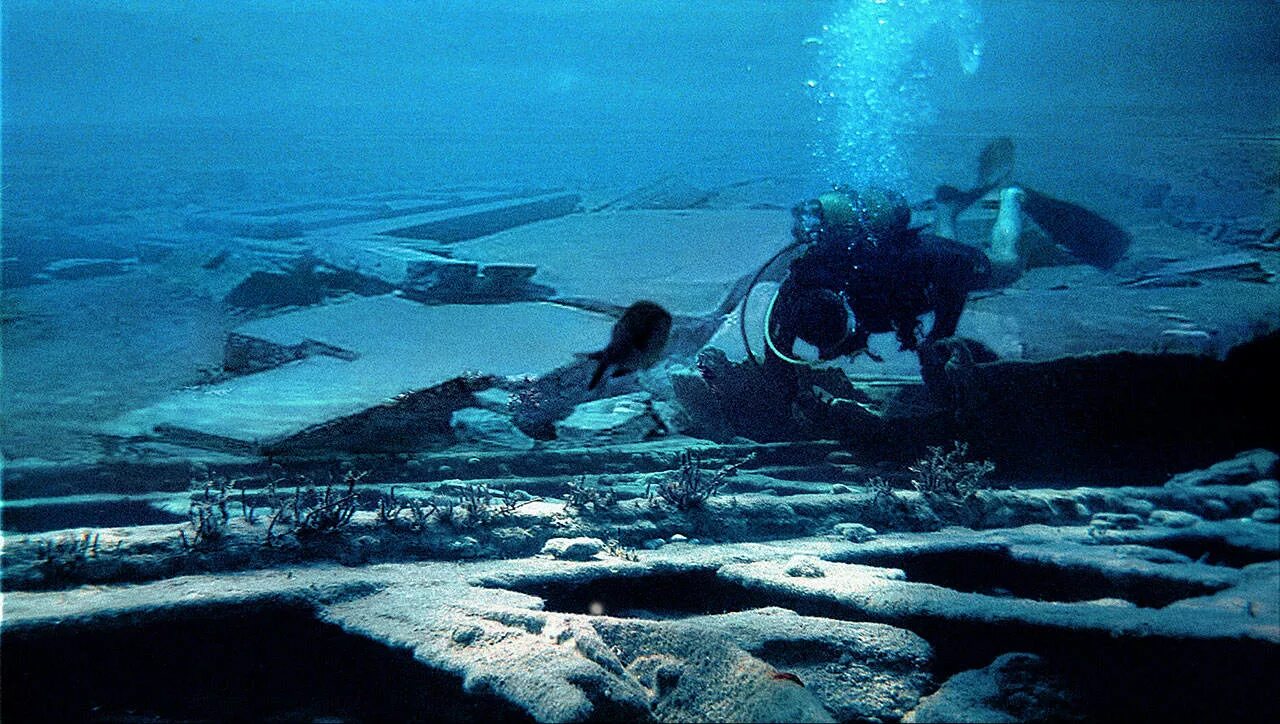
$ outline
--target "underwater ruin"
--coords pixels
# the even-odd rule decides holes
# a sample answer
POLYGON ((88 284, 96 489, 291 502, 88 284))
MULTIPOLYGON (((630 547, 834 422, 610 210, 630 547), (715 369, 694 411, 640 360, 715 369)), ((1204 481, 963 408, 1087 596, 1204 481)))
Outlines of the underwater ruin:
POLYGON ((3 2, 3 246, 0 251, 0 720, 25 721, 395 721, 922 722, 1262 720, 1278 715, 1272 687, 1280 668, 1280 303, 1280 58, 1265 39, 1280 37, 1280 17, 1269 4, 911 0, 316 4, 235 1, 217 5, 3 2))

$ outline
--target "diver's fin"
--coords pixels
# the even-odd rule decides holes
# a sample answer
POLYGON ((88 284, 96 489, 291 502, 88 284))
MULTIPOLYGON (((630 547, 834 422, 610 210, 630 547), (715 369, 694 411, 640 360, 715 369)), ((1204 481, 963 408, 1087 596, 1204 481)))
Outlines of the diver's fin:
POLYGON ((1064 247, 1082 262, 1104 269, 1110 269, 1123 258, 1132 241, 1131 235, 1119 225, 1080 205, 1054 198, 1024 186, 1025 196, 1021 210, 1046 232, 1054 243, 1064 247))
POLYGON ((985 193, 978 190, 964 191, 953 186, 942 185, 935 188, 935 198, 938 208, 935 220, 935 233, 945 238, 956 239, 956 220, 959 214, 971 206, 985 193))
POLYGON ((1000 137, 987 144, 978 156, 977 186, 966 191, 946 184, 935 188, 935 200, 940 208, 938 220, 935 224, 935 233, 948 238, 956 238, 956 217, 998 186, 1006 184, 1012 175, 1014 163, 1014 145, 1009 137, 1000 137))
POLYGON ((1000 137, 990 142, 979 155, 978 164, 977 188, 984 188, 988 191, 1007 182, 1012 175, 1015 160, 1014 145, 1011 139, 1007 137, 1000 137))
POLYGON ((586 355, 587 359, 597 360, 598 363, 588 386, 588 390, 594 390, 603 378, 609 366, 610 366, 605 356, 603 351, 586 355))

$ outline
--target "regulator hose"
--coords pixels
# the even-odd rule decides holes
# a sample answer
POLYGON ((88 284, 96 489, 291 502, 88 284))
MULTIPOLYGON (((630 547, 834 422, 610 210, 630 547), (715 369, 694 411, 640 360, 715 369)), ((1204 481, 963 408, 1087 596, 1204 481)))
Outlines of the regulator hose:
MULTIPOLYGON (((781 352, 776 346, 772 338, 771 327, 771 320, 773 311, 779 295, 776 290, 768 306, 764 320, 765 324, 764 337, 769 348, 777 357, 786 362, 793 365, 814 366, 810 362, 791 357, 781 352)), ((744 330, 744 344, 746 339, 744 330)))
MULTIPOLYGON (((742 300, 739 315, 739 329, 744 348, 749 358, 757 364, 762 364, 761 360, 757 359, 749 343, 746 327, 746 315, 748 303, 752 292, 768 269, 782 256, 809 243, 808 241, 795 241, 773 255, 757 272, 749 284, 742 300)), ((771 318, 773 307, 777 299, 776 293, 768 308, 765 321, 765 334, 766 342, 773 351, 778 354, 773 344, 768 326, 771 318)), ((791 360, 779 354, 778 356, 789 361, 791 360)))

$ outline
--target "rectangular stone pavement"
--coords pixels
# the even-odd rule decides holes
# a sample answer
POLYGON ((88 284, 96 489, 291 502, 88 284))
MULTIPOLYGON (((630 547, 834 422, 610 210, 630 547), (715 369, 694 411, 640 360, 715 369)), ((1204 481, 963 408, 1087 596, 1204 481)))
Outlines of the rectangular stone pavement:
POLYGON ((187 227, 193 230, 220 232, 244 237, 270 239, 296 237, 317 230, 373 222, 382 222, 382 228, 388 228, 387 220, 393 220, 391 228, 407 224, 397 224, 394 220, 426 214, 470 213, 459 210, 482 205, 500 205, 523 198, 543 196, 548 192, 486 189, 453 189, 416 192, 388 193, 286 205, 246 211, 212 212, 195 215, 187 219, 187 227))
POLYGON ((573 362, 575 353, 597 349, 608 339, 613 320, 606 316, 545 302, 492 305, 456 305, 424 306, 391 295, 311 308, 251 323, 235 332, 269 346, 294 347, 308 343, 352 353, 349 361, 321 354, 210 386, 183 390, 148 407, 124 415, 109 426, 107 434, 122 436, 157 436, 166 440, 222 450, 248 452, 324 443, 320 428, 330 428, 341 435, 332 444, 359 447, 391 429, 401 437, 419 428, 447 429, 449 406, 472 404, 469 392, 460 399, 424 405, 422 395, 468 372, 505 376, 543 374, 573 362), (416 413, 432 419, 413 420, 416 413))
POLYGON ((789 211, 782 209, 748 210, 648 211, 601 212, 566 216, 451 245, 452 257, 484 264, 499 263, 536 264, 539 269, 533 281, 554 288, 556 298, 594 301, 624 308, 640 298, 658 302, 677 315, 702 316, 713 314, 741 278, 754 274, 762 264, 791 241, 789 211))

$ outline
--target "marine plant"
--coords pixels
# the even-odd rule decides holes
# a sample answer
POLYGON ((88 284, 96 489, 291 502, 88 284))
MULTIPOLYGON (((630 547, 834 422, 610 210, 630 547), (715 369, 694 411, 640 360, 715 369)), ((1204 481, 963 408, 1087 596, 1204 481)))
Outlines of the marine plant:
MULTIPOLYGON (((657 494, 662 500, 680 510, 688 510, 700 507, 709 498, 716 494, 738 470, 742 466, 754 458, 754 453, 739 461, 727 464, 714 473, 704 474, 700 457, 694 450, 686 450, 677 457, 678 467, 664 476, 657 485, 657 494)), ((652 493, 647 487, 647 496, 652 500, 652 493)))
POLYGON ((589 509, 593 512, 598 512, 615 507, 618 500, 616 492, 607 487, 586 483, 586 475, 580 475, 576 481, 572 480, 568 482, 565 496, 566 507, 575 509, 580 512, 585 512, 589 509))
POLYGON ((907 467, 912 474, 912 484, 922 495, 964 500, 972 497, 981 489, 988 487, 987 476, 995 470, 995 465, 989 461, 976 462, 967 460, 968 444, 955 440, 952 450, 946 451, 940 446, 929 446, 927 456, 907 467))
POLYGON ((603 550, 607 554, 613 557, 630 562, 639 562, 639 557, 637 551, 633 548, 623 546, 620 541, 615 538, 611 538, 605 541, 603 550))
POLYGON ((897 498, 893 485, 882 476, 876 475, 866 481, 866 486, 873 492, 873 503, 878 504, 891 502, 897 498))
POLYGON ((96 557, 98 548, 99 533, 85 531, 77 538, 67 538, 60 536, 55 540, 40 540, 37 546, 38 567, 44 576, 46 582, 55 583, 73 579, 90 558, 96 557))
POLYGON ((266 497, 271 511, 264 543, 270 546, 278 537, 292 533, 300 540, 341 530, 349 523, 358 508, 359 498, 355 486, 367 475, 367 471, 358 472, 346 471, 339 487, 346 489, 335 491, 332 479, 321 491, 313 480, 304 476, 297 480, 292 498, 280 494, 276 485, 285 478, 269 480, 266 497), (289 524, 289 528, 280 533, 276 533, 276 526, 282 523, 289 524))
MULTIPOLYGON (((229 503, 236 486, 236 481, 220 477, 216 479, 204 481, 202 492, 193 494, 189 503, 188 514, 193 535, 189 540, 185 530, 179 529, 179 535, 183 548, 188 551, 203 550, 217 546, 225 538, 231 518, 229 503)), ((242 495, 241 502, 242 506, 246 505, 242 495)), ((246 518, 250 517, 252 513, 246 513, 246 518)))
POLYGON ((519 491, 513 491, 505 484, 499 488, 480 483, 462 485, 455 488, 455 494, 437 496, 434 500, 438 508, 436 515, 442 524, 461 529, 473 529, 483 527, 512 516, 521 507, 541 500, 532 496, 521 499, 519 491))
POLYGON ((395 487, 391 486, 389 492, 379 498, 377 505, 377 514, 379 521, 389 526, 394 527, 404 523, 407 514, 407 521, 409 529, 420 532, 426 528, 432 516, 439 510, 439 506, 433 500, 425 501, 416 497, 398 497, 395 492, 395 487))
POLYGON ((344 475, 345 492, 341 493, 335 492, 331 483, 326 485, 321 493, 313 484, 303 493, 300 488, 295 488, 294 507, 295 535, 302 537, 331 533, 339 530, 348 524, 358 507, 358 497, 355 491, 356 484, 367 475, 367 471, 357 473, 348 470, 344 475))
POLYGON ((500 488, 493 488, 485 484, 462 486, 459 507, 471 525, 484 525, 513 515, 520 507, 535 502, 535 498, 520 500, 506 483, 500 488))

